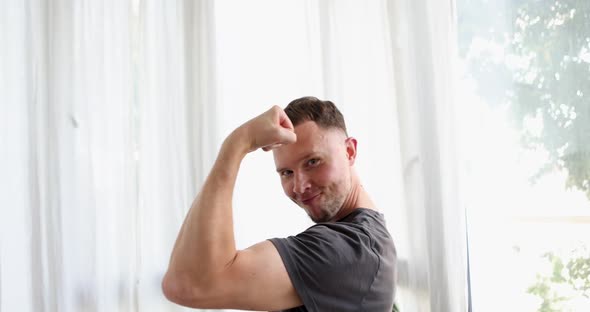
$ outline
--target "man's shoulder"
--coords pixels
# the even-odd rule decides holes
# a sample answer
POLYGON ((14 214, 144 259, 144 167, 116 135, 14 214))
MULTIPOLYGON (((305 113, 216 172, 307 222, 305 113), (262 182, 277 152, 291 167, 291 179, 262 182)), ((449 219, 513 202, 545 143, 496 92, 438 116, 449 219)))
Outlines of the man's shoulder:
MULTIPOLYGON (((326 222, 315 224, 299 234, 285 238, 277 238, 269 239, 276 245, 283 245, 278 248, 284 250, 284 249, 306 251, 315 250, 323 254, 327 253, 340 254, 349 252, 356 254, 361 251, 372 253, 379 253, 383 250, 385 246, 393 248, 393 242, 389 233, 386 228, 383 216, 381 213, 375 210, 363 208, 357 208, 347 216, 335 222, 326 222)), ((383 255, 375 255, 379 257, 383 255)))
POLYGON ((357 209, 337 222, 319 223, 294 236, 272 240, 282 257, 290 277, 303 302, 314 311, 330 310, 336 307, 338 311, 357 311, 367 306, 390 307, 394 289, 393 282, 395 250, 390 236, 381 233, 387 232, 382 221, 383 217, 379 212, 368 209, 357 209), (375 231, 375 227, 384 229, 375 231))
POLYGON ((365 208, 357 208, 349 214, 337 221, 320 223, 314 225, 298 235, 310 233, 320 235, 329 233, 336 234, 348 234, 360 232, 370 236, 378 235, 383 236, 388 239, 391 239, 386 226, 384 215, 377 210, 365 208))

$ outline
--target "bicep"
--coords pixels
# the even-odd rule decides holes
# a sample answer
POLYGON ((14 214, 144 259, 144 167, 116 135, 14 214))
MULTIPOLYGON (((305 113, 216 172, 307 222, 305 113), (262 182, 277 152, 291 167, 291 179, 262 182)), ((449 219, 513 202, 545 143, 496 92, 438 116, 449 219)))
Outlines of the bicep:
POLYGON ((238 252, 234 260, 224 272, 224 276, 220 279, 219 290, 225 295, 219 299, 225 302, 225 308, 257 310, 272 311, 286 309, 302 305, 301 300, 293 286, 283 262, 275 246, 269 241, 265 241, 238 252))

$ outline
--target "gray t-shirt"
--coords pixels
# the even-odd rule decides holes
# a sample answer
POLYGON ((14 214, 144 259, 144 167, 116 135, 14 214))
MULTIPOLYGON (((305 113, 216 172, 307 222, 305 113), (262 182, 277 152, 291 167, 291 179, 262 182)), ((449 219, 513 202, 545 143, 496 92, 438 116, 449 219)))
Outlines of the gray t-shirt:
POLYGON ((374 210, 359 208, 337 222, 318 223, 298 235, 285 238, 274 238, 270 240, 278 250, 292 283, 304 305, 287 311, 302 311, 317 312, 336 311, 340 312, 355 311, 388 312, 392 311, 395 288, 395 274, 396 251, 391 237, 386 228, 385 221, 382 214, 374 210))

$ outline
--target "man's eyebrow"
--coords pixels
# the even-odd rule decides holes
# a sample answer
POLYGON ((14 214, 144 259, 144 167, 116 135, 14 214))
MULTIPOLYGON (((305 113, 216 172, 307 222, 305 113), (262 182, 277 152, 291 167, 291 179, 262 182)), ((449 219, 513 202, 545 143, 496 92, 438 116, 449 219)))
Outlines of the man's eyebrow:
MULTIPOLYGON (((315 154, 315 152, 310 152, 312 153, 309 153, 302 157, 297 160, 297 163, 305 159, 309 158, 315 154)), ((288 169, 289 168, 282 167, 275 170, 279 173, 283 171, 288 169)))

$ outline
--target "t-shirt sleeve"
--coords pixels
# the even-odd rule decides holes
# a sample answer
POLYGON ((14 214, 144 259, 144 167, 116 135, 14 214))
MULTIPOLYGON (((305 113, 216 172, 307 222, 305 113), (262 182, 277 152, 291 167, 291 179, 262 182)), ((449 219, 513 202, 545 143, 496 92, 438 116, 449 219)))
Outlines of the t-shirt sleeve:
POLYGON ((292 283, 308 311, 357 311, 362 304, 363 299, 370 289, 379 268, 379 258, 373 250, 371 238, 360 229, 336 224, 318 224, 295 236, 284 238, 275 238, 270 240, 276 247, 281 257, 289 275, 292 283))

